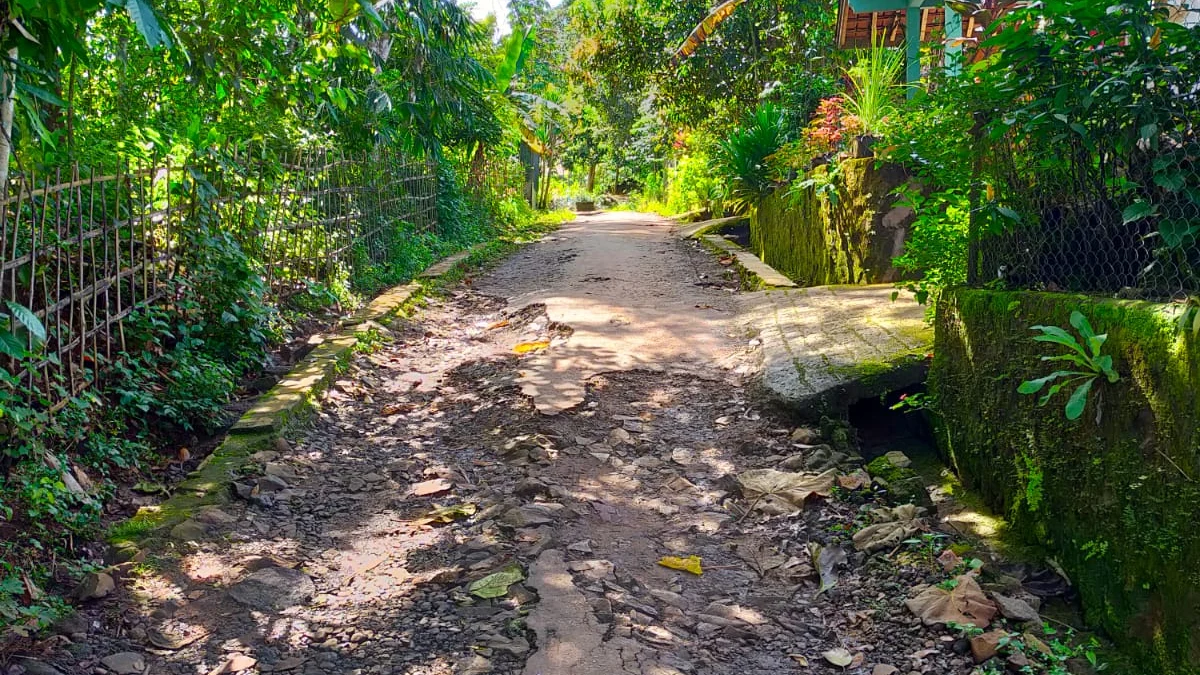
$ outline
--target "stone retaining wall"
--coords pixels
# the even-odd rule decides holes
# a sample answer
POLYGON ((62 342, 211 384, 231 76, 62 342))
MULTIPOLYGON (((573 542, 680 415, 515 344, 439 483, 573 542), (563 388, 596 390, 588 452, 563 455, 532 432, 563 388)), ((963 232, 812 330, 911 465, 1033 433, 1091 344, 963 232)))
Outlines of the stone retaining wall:
MULTIPOLYGON (((876 159, 851 159, 842 161, 828 189, 808 188, 792 196, 780 190, 754 207, 751 216, 751 241, 756 254, 767 263, 803 286, 885 283, 899 280, 901 276, 891 260, 902 253, 912 215, 910 209, 897 207, 892 191, 907 180, 904 170, 898 166, 878 163, 876 159)), ((812 176, 819 181, 829 178, 829 166, 822 166, 812 170, 812 176)))
POLYGON ((1081 595, 1089 623, 1104 630, 1132 660, 1129 672, 1147 675, 1196 675, 1200 668, 1200 464, 1200 341, 1177 327, 1183 305, 1125 301, 1061 294, 958 289, 946 293, 939 307, 934 358, 929 382, 939 447, 964 480, 1009 519, 1013 534, 1030 543, 1041 545, 1061 565, 1081 595), (1031 341, 1033 324, 1069 327, 1070 312, 1077 309, 1087 316, 1097 332, 1109 334, 1102 353, 1112 355, 1122 380, 1093 390, 1082 418, 1074 422, 1066 420, 1063 409, 1072 386, 1040 408, 1036 396, 1017 393, 1020 382, 1047 375, 1063 362, 1042 362, 1041 356, 1063 353, 1064 347, 1031 341))

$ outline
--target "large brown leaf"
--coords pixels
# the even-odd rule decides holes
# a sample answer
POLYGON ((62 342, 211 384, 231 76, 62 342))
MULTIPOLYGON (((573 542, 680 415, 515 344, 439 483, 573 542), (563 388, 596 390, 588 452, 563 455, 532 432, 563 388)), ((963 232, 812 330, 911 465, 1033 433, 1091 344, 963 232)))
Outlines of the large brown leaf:
POLYGON ((914 598, 906 600, 906 606, 927 625, 946 624, 952 622, 963 625, 971 624, 983 629, 987 627, 998 612, 998 608, 984 593, 972 575, 962 575, 954 579, 954 586, 951 590, 940 586, 928 586, 914 598))
POLYGON ((756 507, 766 513, 775 514, 793 513, 802 509, 806 501, 814 495, 829 497, 838 472, 835 468, 820 474, 783 472, 771 469, 758 469, 744 472, 737 476, 744 496, 752 501, 756 507))
POLYGON ((889 509, 874 509, 871 514, 873 523, 854 534, 853 541, 856 549, 869 553, 898 546, 921 530, 923 526, 920 518, 925 509, 909 504, 889 509))

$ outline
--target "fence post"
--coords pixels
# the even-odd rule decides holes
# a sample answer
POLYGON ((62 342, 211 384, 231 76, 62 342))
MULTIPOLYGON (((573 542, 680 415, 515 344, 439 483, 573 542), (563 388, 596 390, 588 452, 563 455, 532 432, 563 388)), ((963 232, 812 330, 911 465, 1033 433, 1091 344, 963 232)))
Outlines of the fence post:
POLYGON ((971 129, 973 164, 968 198, 969 206, 967 281, 968 285, 975 286, 981 283, 979 264, 979 245, 980 213, 983 207, 981 184, 983 180, 984 152, 983 135, 986 118, 983 112, 975 112, 974 117, 975 123, 971 129))

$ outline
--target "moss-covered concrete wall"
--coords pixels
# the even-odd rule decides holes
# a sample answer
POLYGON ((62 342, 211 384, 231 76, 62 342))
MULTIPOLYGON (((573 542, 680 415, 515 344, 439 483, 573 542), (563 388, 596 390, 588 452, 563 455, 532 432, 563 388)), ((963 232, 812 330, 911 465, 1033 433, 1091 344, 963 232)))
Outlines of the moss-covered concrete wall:
POLYGON ((892 191, 907 180, 903 169, 893 165, 878 165, 876 159, 851 159, 843 161, 834 177, 829 181, 829 166, 813 169, 813 177, 819 182, 830 182, 829 189, 808 188, 791 196, 780 190, 759 204, 751 212, 751 243, 760 258, 801 285, 862 284, 896 281, 899 275, 891 260, 901 253, 911 215, 909 209, 895 209, 892 191))
POLYGON ((936 400, 938 446, 968 484, 979 490, 993 507, 1009 515, 1015 535, 1044 546, 1062 566, 1080 592, 1089 621, 1109 634, 1132 659, 1132 672, 1148 675, 1200 675, 1200 468, 1200 341, 1176 329, 1181 305, 1164 305, 1059 294, 959 289, 946 293, 939 307, 930 388, 936 400), (1039 361, 1042 355, 1061 353, 1061 348, 1031 341, 1033 324, 1069 326, 1070 313, 1077 308, 1088 317, 1098 333, 1110 336, 1103 352, 1113 356, 1122 381, 1103 384, 1091 396, 1081 420, 1067 421, 1062 410, 1070 391, 1060 392, 1046 407, 1037 407, 1037 397, 1016 393, 1021 381, 1047 375, 1056 364, 1039 361))

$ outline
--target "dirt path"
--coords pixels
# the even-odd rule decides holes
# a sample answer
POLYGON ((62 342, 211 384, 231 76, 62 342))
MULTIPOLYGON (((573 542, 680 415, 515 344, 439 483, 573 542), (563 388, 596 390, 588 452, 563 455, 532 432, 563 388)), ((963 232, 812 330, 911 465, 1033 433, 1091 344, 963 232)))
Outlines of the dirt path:
POLYGON ((506 298, 512 307, 543 304, 550 319, 569 327, 570 339, 525 363, 521 375, 522 390, 542 413, 553 414, 572 408, 584 399, 585 383, 597 373, 641 369, 673 373, 683 372, 708 377, 733 363, 743 343, 731 340, 733 301, 723 269, 673 238, 663 219, 637 213, 614 213, 582 217, 566 225, 555 237, 514 257, 476 286, 478 291, 506 298))
POLYGON ((360 355, 327 396, 312 426, 259 459, 261 475, 243 476, 248 498, 207 514, 219 536, 174 546, 126 571, 116 602, 88 605, 27 665, 35 675, 96 673, 366 675, 520 674, 529 675, 685 675, 805 673, 968 673, 974 665, 961 640, 924 626, 902 604, 910 586, 947 577, 929 548, 906 557, 855 552, 848 535, 883 498, 869 489, 847 489, 795 511, 775 497, 747 497, 734 477, 748 470, 782 466, 824 472, 853 441, 836 423, 822 430, 835 447, 813 447, 819 436, 763 409, 742 389, 747 337, 737 335, 735 283, 712 257, 670 237, 666 223, 647 216, 615 214, 580 220, 394 326, 390 340, 374 353, 360 355), (700 556, 702 576, 658 565, 665 556, 700 556), (550 342, 544 353, 514 354, 516 344, 550 342))

